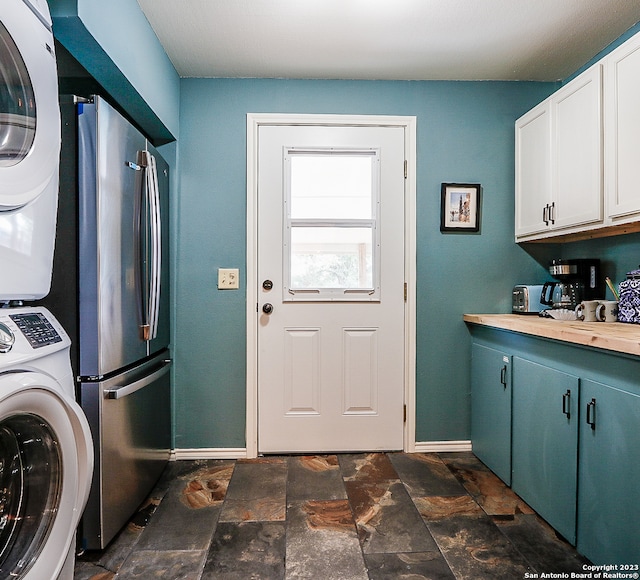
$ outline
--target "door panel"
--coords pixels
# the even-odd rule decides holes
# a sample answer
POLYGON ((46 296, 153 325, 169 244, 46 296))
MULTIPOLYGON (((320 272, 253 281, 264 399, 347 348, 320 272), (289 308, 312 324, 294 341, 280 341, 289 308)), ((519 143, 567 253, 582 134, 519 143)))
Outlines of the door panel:
MULTIPOLYGON (((398 127, 284 126, 260 126, 258 141, 258 285, 269 279, 274 285, 259 288, 257 311, 258 343, 258 447, 261 452, 306 452, 402 449, 403 443, 404 363, 404 128, 398 127), (291 165, 289 156, 300 151, 340 161, 326 166, 341 166, 339 155, 356 157, 371 167, 370 198, 351 180, 351 172, 339 179, 316 179, 328 184, 322 192, 313 192, 313 179, 304 191, 290 195, 291 165), (288 207, 288 199, 305 205, 301 211, 288 207), (267 302, 274 307, 269 314, 262 310, 267 302), (328 202, 341 209, 331 215, 328 202), (305 272, 294 280, 290 271, 305 272)), ((297 184, 303 178, 295 174, 297 184)))
POLYGON ((147 147, 156 160, 159 193, 160 199, 161 231, 161 266, 160 297, 157 336, 149 342, 149 354, 153 354, 169 346, 170 342, 170 285, 169 226, 169 189, 170 185, 169 166, 160 154, 147 143, 147 147))
POLYGON ((592 380, 582 380, 581 385, 580 408, 580 470, 578 492, 578 550, 585 555, 595 564, 618 562, 622 564, 637 564, 640 551, 640 465, 640 396, 592 380), (592 402, 594 408, 590 412, 589 407, 592 402))
POLYGON ((140 195, 143 171, 137 171, 126 163, 137 164, 138 152, 145 149, 146 141, 140 133, 103 100, 97 100, 96 104, 85 104, 79 117, 80 244, 80 277, 83 281, 80 290, 80 337, 83 347, 81 353, 80 374, 84 376, 102 376, 147 356, 147 345, 141 338, 139 327, 140 321, 139 285, 136 270, 138 257, 136 253, 136 196, 140 195))
POLYGON ((344 413, 378 413, 377 401, 379 383, 378 378, 378 329, 354 328, 352 329, 343 329, 343 350, 342 359, 344 363, 344 413))
POLYGON ((319 350, 320 344, 320 329, 299 329, 285 329, 285 339, 284 362, 285 374, 284 378, 285 410, 287 414, 319 413, 319 388, 320 384, 319 367, 320 354, 319 350))
POLYGON ((482 461, 509 486, 511 482, 511 410, 512 396, 511 373, 511 356, 507 353, 474 343, 472 346, 471 429, 474 454, 482 461))
POLYGON ((578 404, 579 382, 578 377, 514 356, 513 369, 513 396, 512 489, 574 546, 576 541, 577 451, 578 439, 578 404))

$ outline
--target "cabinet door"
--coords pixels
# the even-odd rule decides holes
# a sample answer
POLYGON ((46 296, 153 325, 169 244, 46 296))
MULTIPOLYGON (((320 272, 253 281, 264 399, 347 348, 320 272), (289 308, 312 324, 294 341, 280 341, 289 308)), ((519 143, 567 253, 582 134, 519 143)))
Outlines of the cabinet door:
POLYGON ((640 131, 640 48, 640 34, 636 36, 605 57, 605 149, 606 153, 605 172, 609 216, 619 218, 640 212, 640 197, 637 192, 640 181, 640 149, 638 142, 640 131))
POLYGON ((472 442, 474 454, 509 486, 511 475, 511 357, 505 353, 474 343, 472 347, 472 389, 471 393, 472 409, 472 442))
POLYGON ((602 146, 602 82, 601 65, 597 64, 556 92, 551 98, 553 172, 551 226, 555 229, 601 221, 603 217, 602 146))
POLYGON ((578 509, 578 550, 596 564, 618 563, 623 564, 639 564, 640 549, 640 396, 589 380, 583 380, 581 384, 580 423, 580 467, 578 509))
POLYGON ((576 539, 576 520, 579 378, 514 356, 513 365, 512 480, 512 489, 574 546, 576 539))
POLYGON ((515 200, 515 237, 547 231, 549 225, 544 216, 545 209, 551 202, 551 117, 549 100, 546 100, 516 121, 515 136, 516 147, 515 156, 516 169, 515 200))

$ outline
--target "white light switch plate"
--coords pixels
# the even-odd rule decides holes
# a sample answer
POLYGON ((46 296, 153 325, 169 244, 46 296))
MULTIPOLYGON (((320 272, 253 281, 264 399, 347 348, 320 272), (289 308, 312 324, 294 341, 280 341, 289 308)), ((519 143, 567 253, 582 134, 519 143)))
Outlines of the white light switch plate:
POLYGON ((225 289, 239 289, 239 269, 235 268, 218 268, 218 289, 222 290, 225 289))

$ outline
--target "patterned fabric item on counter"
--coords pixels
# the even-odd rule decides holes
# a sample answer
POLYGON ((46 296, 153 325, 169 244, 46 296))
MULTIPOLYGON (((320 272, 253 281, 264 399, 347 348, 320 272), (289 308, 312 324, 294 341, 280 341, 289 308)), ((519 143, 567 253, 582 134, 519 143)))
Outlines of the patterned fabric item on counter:
MULTIPOLYGON (((620 291, 618 321, 620 322, 640 324, 640 278, 631 277, 620 283, 619 287, 620 291)), ((640 269, 629 273, 628 276, 633 276, 640 273, 640 269)))

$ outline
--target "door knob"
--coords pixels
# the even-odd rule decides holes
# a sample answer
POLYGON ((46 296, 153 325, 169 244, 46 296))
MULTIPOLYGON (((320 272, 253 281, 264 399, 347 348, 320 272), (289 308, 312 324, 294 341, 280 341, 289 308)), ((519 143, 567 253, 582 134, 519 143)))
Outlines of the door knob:
POLYGON ((273 305, 270 303, 265 303, 262 308, 263 313, 267 314, 271 314, 273 311, 273 305))

